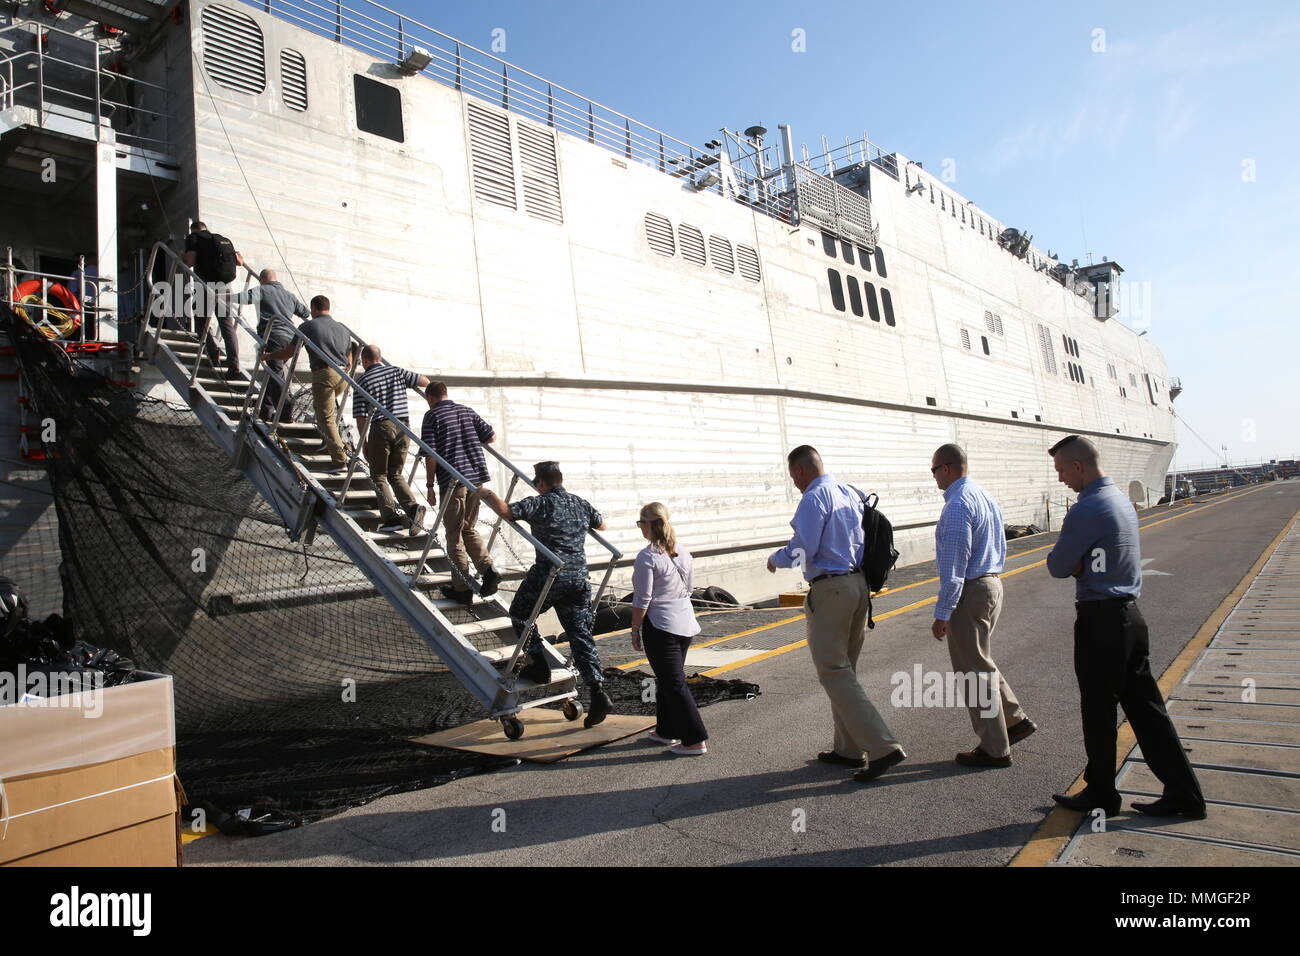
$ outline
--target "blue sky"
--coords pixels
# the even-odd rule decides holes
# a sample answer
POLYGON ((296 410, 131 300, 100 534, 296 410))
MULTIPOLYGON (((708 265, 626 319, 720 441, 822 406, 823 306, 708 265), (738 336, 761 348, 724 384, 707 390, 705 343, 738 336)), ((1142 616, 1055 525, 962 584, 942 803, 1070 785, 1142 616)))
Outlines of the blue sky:
POLYGON ((1208 462, 1224 444, 1233 460, 1300 456, 1300 267, 1300 5, 1289 3, 956 3, 770 2, 682 5, 479 0, 471 5, 389 0, 388 5, 473 45, 489 49, 496 29, 504 30, 504 58, 687 141, 701 145, 723 127, 788 124, 812 152, 823 134, 834 144, 863 134, 938 171, 946 158, 955 161, 955 189, 1065 259, 1108 256, 1124 266, 1132 304, 1143 306, 1149 331, 1185 388, 1174 408, 1214 451, 1179 424, 1180 464, 1208 462), (794 30, 804 30, 806 53, 791 50, 794 30))

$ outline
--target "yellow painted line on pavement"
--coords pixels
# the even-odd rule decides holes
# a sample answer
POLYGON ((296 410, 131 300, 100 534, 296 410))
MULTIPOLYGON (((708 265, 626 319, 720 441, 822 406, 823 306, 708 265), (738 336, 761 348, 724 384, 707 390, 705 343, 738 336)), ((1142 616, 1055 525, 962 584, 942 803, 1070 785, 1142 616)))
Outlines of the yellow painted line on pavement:
MULTIPOLYGON (((1300 515, 1298 510, 1262 553, 1234 588, 1207 619, 1157 681, 1162 695, 1165 699, 1182 679, 1207 646, 1265 564, 1286 536, 1300 515)), ((1045 867, 1058 857, 1068 843, 1084 814, 1056 805, 1045 817, 1026 844, 1007 865, 1014 867, 1045 867)), ((1136 739, 1129 723, 1126 719, 1117 732, 1117 774, 1136 745, 1136 739)), ((1073 795, 1084 788, 1084 780, 1081 772, 1066 792, 1073 795)))

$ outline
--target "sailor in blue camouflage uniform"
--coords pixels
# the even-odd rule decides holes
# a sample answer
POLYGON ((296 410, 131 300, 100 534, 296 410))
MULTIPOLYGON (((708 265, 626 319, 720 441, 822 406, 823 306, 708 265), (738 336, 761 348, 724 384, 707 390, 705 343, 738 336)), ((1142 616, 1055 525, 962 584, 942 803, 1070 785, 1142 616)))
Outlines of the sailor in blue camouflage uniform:
MULTIPOLYGON (((539 613, 554 607, 569 642, 573 663, 591 692, 591 705, 584 724, 588 728, 604 721, 612 705, 604 690, 601 664, 592 631, 592 596, 585 553, 587 531, 606 529, 603 517, 589 502, 568 492, 562 485, 563 476, 557 461, 545 461, 534 465, 534 484, 539 494, 507 504, 484 486, 480 491, 484 503, 503 518, 528 522, 535 537, 564 561, 539 613)), ((517 634, 521 634, 552 569, 540 552, 521 583, 509 608, 517 634)), ((541 641, 535 627, 526 647, 531 660, 520 672, 520 677, 541 684, 550 683, 550 670, 541 653, 541 641)))

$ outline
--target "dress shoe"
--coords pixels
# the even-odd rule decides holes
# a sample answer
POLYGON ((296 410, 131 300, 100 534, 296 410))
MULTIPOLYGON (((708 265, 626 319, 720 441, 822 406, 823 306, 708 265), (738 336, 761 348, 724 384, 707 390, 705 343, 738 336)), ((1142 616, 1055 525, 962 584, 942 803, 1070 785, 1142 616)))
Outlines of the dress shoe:
POLYGON ((888 770, 905 759, 907 755, 901 748, 897 748, 886 755, 869 761, 865 769, 860 770, 852 776, 855 781, 863 783, 871 782, 888 770))
POLYGON ((977 746, 972 751, 960 752, 955 757, 956 762, 965 766, 992 768, 1006 768, 1012 765, 1011 756, 994 757, 983 751, 982 747, 977 746))
POLYGON ((604 721, 612 708, 612 702, 601 686, 597 684, 591 687, 591 705, 584 721, 584 728, 590 728, 604 721))
POLYGON ((1109 816, 1113 816, 1119 813, 1121 808, 1121 799, 1118 793, 1104 796, 1098 796, 1091 794, 1086 790, 1074 795, 1052 794, 1053 800, 1066 809, 1086 813, 1094 809, 1102 809, 1109 816))
POLYGON ((861 768, 866 765, 866 761, 860 758, 856 759, 843 756, 833 751, 826 751, 817 753, 817 759, 822 762, 829 764, 847 766, 857 768, 861 768))
POLYGON ((1022 719, 1013 725, 1007 728, 1009 744, 1013 745, 1023 740, 1032 734, 1037 730, 1037 725, 1027 717, 1022 719))
POLYGON ((1132 802, 1133 809, 1146 815, 1158 817, 1177 816, 1183 816, 1193 820, 1205 819, 1207 815, 1205 803, 1188 803, 1172 801, 1164 796, 1154 801, 1148 802, 1132 802))
POLYGON ((482 573, 480 594, 484 597, 489 597, 497 592, 501 577, 494 567, 489 566, 482 573))

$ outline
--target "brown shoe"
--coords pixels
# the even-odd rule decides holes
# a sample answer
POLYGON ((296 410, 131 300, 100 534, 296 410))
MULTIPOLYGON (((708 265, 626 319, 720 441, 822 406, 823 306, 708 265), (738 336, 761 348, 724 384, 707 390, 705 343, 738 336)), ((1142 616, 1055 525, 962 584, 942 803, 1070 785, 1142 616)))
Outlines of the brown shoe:
POLYGON ((1009 744, 1013 745, 1023 740, 1032 734, 1037 730, 1037 725, 1030 718, 1025 717, 1013 725, 1009 726, 1007 729, 1009 744))
POLYGON ((817 759, 823 763, 846 766, 854 768, 861 768, 865 767, 866 763, 865 759, 859 758, 855 759, 841 755, 833 751, 826 751, 817 753, 817 759))
POLYGON ((982 748, 977 746, 973 751, 959 752, 956 756, 956 762, 965 766, 997 768, 1006 768, 1012 765, 1011 756, 993 757, 987 754, 982 748))

